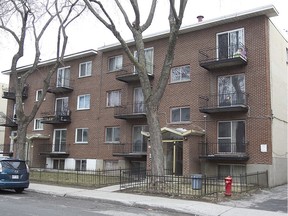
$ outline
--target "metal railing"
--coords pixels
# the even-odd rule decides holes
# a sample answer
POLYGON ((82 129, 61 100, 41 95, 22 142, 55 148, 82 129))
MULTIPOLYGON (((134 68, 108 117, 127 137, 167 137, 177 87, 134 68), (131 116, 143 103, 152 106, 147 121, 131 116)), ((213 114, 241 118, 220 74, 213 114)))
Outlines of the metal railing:
POLYGON ((199 155, 202 156, 206 156, 233 155, 235 156, 246 155, 247 157, 248 153, 247 149, 248 143, 249 142, 237 142, 213 143, 207 142, 209 143, 199 143, 199 155))
POLYGON ((59 144, 48 143, 44 144, 38 144, 33 146, 33 147, 38 149, 36 150, 40 153, 69 153, 69 144, 65 143, 67 144, 59 144))
POLYGON ((69 169, 63 170, 58 169, 36 168, 30 168, 30 180, 34 181, 54 183, 58 184, 73 185, 92 187, 101 187, 111 185, 115 185, 120 184, 120 179, 121 173, 126 171, 121 169, 109 170, 67 170, 69 169))
POLYGON ((137 103, 129 104, 117 107, 115 107, 114 115, 116 116, 127 115, 144 114, 146 113, 146 110, 144 102, 141 102, 137 103))
POLYGON ((43 123, 52 121, 55 122, 70 122, 71 120, 71 111, 67 108, 64 109, 59 111, 53 112, 55 111, 49 112, 42 112, 41 114, 43 119, 43 123))
POLYGON ((246 47, 242 44, 237 44, 239 45, 221 46, 212 48, 208 48, 199 50, 199 53, 198 58, 200 63, 210 62, 214 61, 230 59, 234 58, 238 58, 240 57, 246 60, 247 58, 247 51, 246 47))
POLYGON ((113 145, 113 154, 140 154, 147 153, 147 143, 135 142, 137 143, 125 143, 117 144, 113 145))
POLYGON ((199 107, 200 109, 211 108, 220 108, 238 106, 247 106, 248 104, 248 93, 242 92, 227 92, 229 93, 219 94, 212 94, 204 96, 199 96, 199 107))
MULTIPOLYGON (((218 197, 218 193, 223 193, 225 190, 225 177, 211 177, 203 175, 197 174, 189 176, 178 176, 170 175, 160 176, 152 175, 150 171, 140 171, 137 173, 128 173, 127 172, 121 174, 120 190, 124 190, 130 192, 138 193, 163 194, 171 196, 178 196, 183 198, 207 196, 213 196, 218 197)), ((268 187, 268 171, 264 172, 260 172, 249 174, 245 174, 237 176, 232 176, 232 193, 238 193, 247 192, 254 189, 259 188, 268 187)))

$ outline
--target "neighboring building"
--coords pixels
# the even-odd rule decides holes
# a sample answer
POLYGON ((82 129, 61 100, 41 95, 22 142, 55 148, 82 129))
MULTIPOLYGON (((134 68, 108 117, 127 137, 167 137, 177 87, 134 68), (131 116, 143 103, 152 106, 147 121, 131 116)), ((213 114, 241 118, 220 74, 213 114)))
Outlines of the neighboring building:
MULTIPOLYGON (((0 96, 1 94, 0 103, 0 125, 2 120, 3 122, 6 116, 7 104, 7 100, 2 98, 3 92, 4 91, 6 91, 8 87, 8 84, 4 83, 0 83, 0 96)), ((5 127, 0 127, 0 156, 2 155, 4 148, 4 143, 5 131, 5 127)))
MULTIPOLYGON (((269 174, 269 185, 273 186, 287 183, 287 86, 288 62, 287 55, 288 43, 270 21, 270 17, 277 16, 277 12, 272 5, 218 19, 203 21, 181 29, 177 44, 170 79, 159 107, 159 117, 162 128, 165 169, 177 175, 190 175, 194 173, 200 173, 211 176, 237 175, 267 170, 269 174)), ((132 168, 150 168, 150 144, 144 102, 137 73, 119 45, 101 47, 98 51, 89 50, 66 57, 64 65, 60 67, 54 77, 55 84, 51 89, 28 132, 28 159, 31 165, 52 168, 86 170, 91 169, 132 168)), ((149 74, 153 87, 159 78, 165 51, 168 41, 168 32, 146 37, 145 42, 149 74)), ((41 92, 41 77, 36 74, 27 81, 29 87, 28 96, 25 102, 25 109, 29 110, 41 92)), ((39 68, 39 73, 45 73, 53 61, 46 61, 39 68)), ((13 115, 13 100, 8 101, 8 115, 13 115)), ((9 136, 14 131, 12 126, 6 133, 6 142, 10 142, 9 136)), ((132 41, 130 45, 133 50, 132 41)))

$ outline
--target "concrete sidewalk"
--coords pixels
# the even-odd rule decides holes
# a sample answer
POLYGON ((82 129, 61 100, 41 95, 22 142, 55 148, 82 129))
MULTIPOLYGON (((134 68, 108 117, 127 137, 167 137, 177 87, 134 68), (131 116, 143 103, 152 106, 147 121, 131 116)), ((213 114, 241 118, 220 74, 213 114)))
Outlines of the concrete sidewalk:
POLYGON ((32 191, 40 193, 69 197, 75 198, 96 199, 94 200, 105 201, 111 203, 118 203, 130 206, 149 207, 151 208, 162 209, 179 212, 204 216, 241 216, 245 215, 262 216, 287 216, 286 213, 258 210, 247 208, 241 208, 237 207, 198 201, 184 200, 150 196, 138 195, 118 192, 114 192, 119 190, 119 186, 113 186, 104 188, 96 189, 84 189, 41 184, 31 183, 27 191, 32 191))

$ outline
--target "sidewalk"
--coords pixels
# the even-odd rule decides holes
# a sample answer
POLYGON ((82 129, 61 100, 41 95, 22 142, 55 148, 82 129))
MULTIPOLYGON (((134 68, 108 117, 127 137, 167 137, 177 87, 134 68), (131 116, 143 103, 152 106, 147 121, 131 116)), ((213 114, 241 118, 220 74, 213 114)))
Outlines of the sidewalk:
POLYGON ((111 203, 120 203, 124 205, 132 206, 147 207, 159 209, 165 209, 167 210, 203 216, 241 216, 245 215, 262 216, 287 216, 287 214, 278 212, 258 210, 247 208, 241 208, 233 206, 229 206, 220 204, 216 204, 205 202, 187 200, 173 199, 160 197, 139 195, 118 192, 114 192, 119 190, 119 186, 114 186, 97 189, 89 190, 91 189, 82 189, 69 187, 65 187, 50 185, 31 183, 27 191, 32 191, 40 193, 58 195, 56 196, 61 196, 77 198, 92 199, 104 201, 111 203))

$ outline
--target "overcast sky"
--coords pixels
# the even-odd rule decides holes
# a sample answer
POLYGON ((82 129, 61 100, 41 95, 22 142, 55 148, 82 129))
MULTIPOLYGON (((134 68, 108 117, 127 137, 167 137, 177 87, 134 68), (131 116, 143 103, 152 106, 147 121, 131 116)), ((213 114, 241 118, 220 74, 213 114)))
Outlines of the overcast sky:
MULTIPOLYGON (((189 25, 197 22, 196 16, 203 15, 205 20, 215 19, 214 18, 237 13, 254 8, 273 4, 279 13, 279 16, 271 19, 272 21, 283 34, 288 39, 288 0, 239 0, 235 1, 227 0, 201 0, 197 1, 193 0, 189 0, 186 9, 182 26, 189 25)), ((94 49, 117 42, 113 35, 100 24, 93 16, 86 13, 84 17, 75 22, 69 29, 69 40, 66 54, 77 52, 89 49, 94 49)), ((150 29, 145 34, 150 34, 169 29, 168 28, 168 0, 159 0, 158 3, 154 20, 150 29)), ((13 42, 7 40, 0 31, 0 59, 0 71, 10 69, 12 56, 15 52, 15 46, 13 46, 13 42)), ((55 57, 55 41, 53 44, 53 36, 41 44, 42 50, 41 60, 46 60, 55 57)), ((28 45, 24 52, 26 57, 22 59, 19 66, 30 64, 32 60, 26 56, 32 56, 33 52, 28 45)), ((125 37, 125 39, 131 39, 132 37, 128 30, 121 28, 121 32, 125 37)), ((0 83, 8 83, 8 77, 1 74, 0 77, 0 83)), ((117 19, 116 24, 121 24, 121 19, 117 19)), ((147 6, 147 0, 144 1, 140 0, 140 4, 144 2, 147 6)), ((121 17, 119 12, 114 15, 121 17)), ((147 10, 140 10, 148 14, 147 10)))

